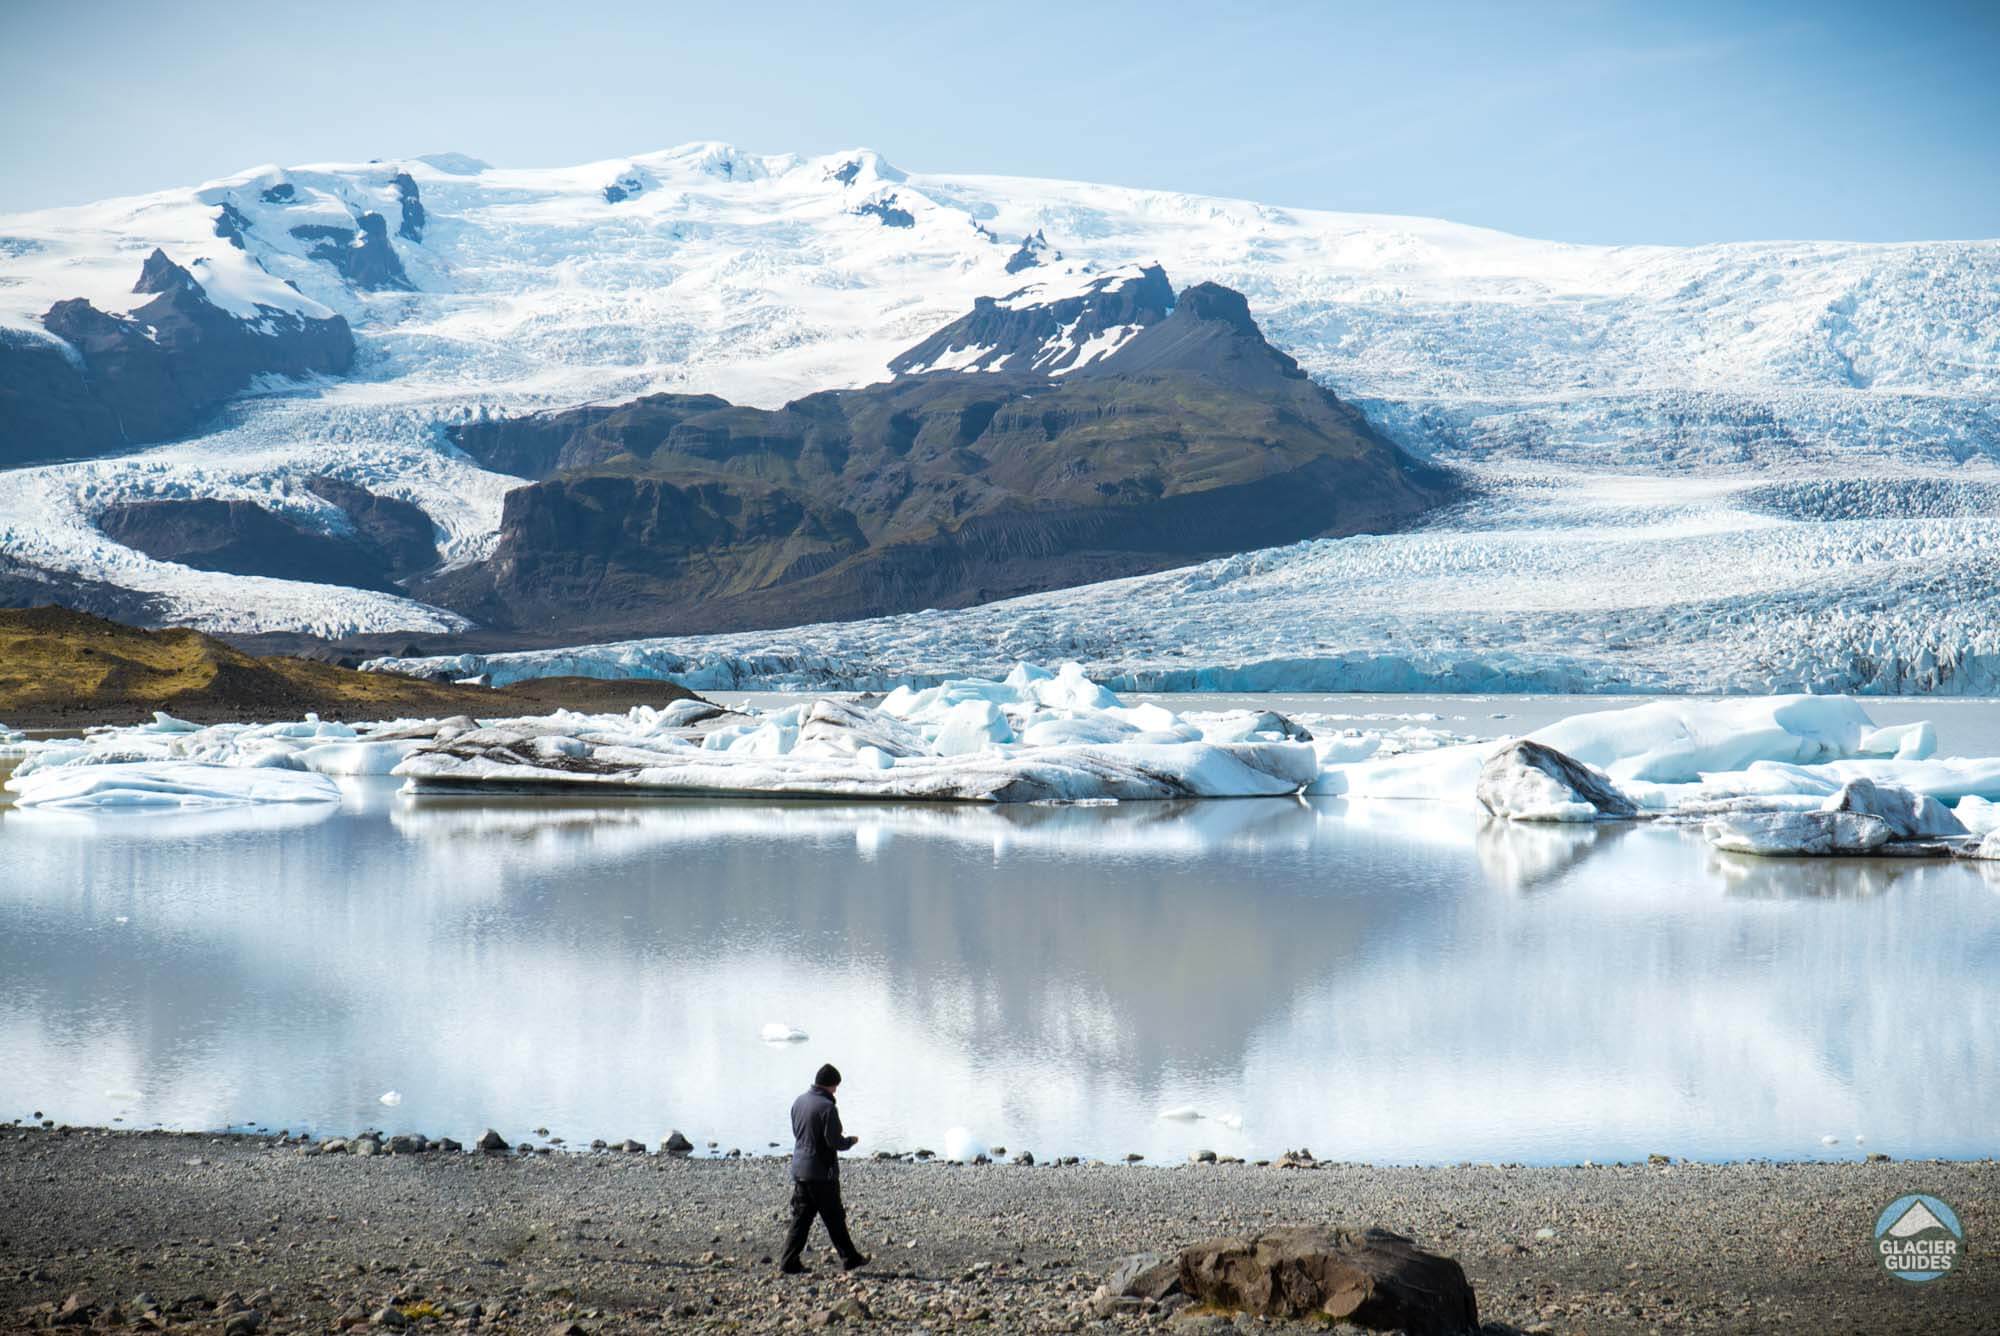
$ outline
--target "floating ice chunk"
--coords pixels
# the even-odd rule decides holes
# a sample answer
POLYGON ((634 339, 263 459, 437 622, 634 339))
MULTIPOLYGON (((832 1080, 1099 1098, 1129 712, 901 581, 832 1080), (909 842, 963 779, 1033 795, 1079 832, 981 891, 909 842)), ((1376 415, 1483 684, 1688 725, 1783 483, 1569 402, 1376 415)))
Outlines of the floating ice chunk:
POLYGON ((1473 804, 1479 776, 1496 743, 1471 743, 1348 764, 1327 764, 1308 791, 1315 794, 1377 799, 1417 799, 1459 804, 1473 804))
POLYGON ((947 1130, 943 1142, 943 1160, 961 1163, 971 1163, 990 1158, 990 1152, 984 1142, 965 1127, 958 1126, 947 1130))
POLYGON ((1821 1140, 1822 1144, 1830 1146, 1840 1144, 1840 1138, 1832 1134, 1827 1134, 1822 1136, 1821 1140))
POLYGON ((865 749, 892 758, 930 754, 931 748, 920 731, 891 714, 845 701, 821 699, 812 704, 799 731, 796 750, 801 754, 858 756, 865 749))
POLYGON ((1773 696, 1711 702, 1672 700, 1627 709, 1580 714, 1536 730, 1529 737, 1603 771, 1614 781, 1693 782, 1707 772, 1740 770, 1759 760, 1808 764, 1857 756, 1864 735, 1879 732, 1857 702, 1845 696, 1773 696))
POLYGON ((14 755, 25 754, 27 740, 26 734, 0 722, 0 755, 14 755))
POLYGON ((1601 773, 1543 744, 1524 740, 1505 745, 1486 762, 1477 780, 1476 797, 1490 813, 1508 820, 1543 822, 1577 822, 1629 818, 1636 814, 1636 806, 1601 773))
POLYGON ((1286 715, 1271 710, 1238 710, 1213 714, 1182 714, 1181 721, 1196 724, 1203 741, 1314 741, 1313 733, 1286 715))
POLYGON ((1889 827, 1893 839, 1962 837, 1969 833, 1967 827, 1937 799, 1894 784, 1879 784, 1866 777, 1850 780, 1834 795, 1825 800, 1822 811, 1860 813, 1878 817, 1889 827))
POLYGON ((403 758, 425 745, 421 739, 384 741, 330 742, 304 748, 291 757, 300 767, 317 774, 336 776, 388 775, 403 758))
POLYGON ((1232 1130, 1241 1130, 1243 1123, 1242 1115, 1235 1113, 1226 1113, 1216 1117, 1214 1121, 1232 1130))
POLYGON ((270 803, 339 802, 341 790, 327 777, 300 771, 219 766, 185 762, 130 762, 113 764, 64 766, 9 778, 6 787, 14 793, 17 808, 45 807, 54 809, 191 808, 270 803))
POLYGON ((404 1101, 401 1093, 393 1089, 384 1093, 378 1097, 378 1102, 387 1106, 398 1106, 404 1101))
POLYGON ((163 711, 154 711, 152 724, 136 726, 139 731, 167 734, 193 733, 201 731, 202 726, 170 715, 163 711))
POLYGON ((1952 810, 1955 816, 1970 834, 1982 836, 2000 827, 2000 804, 1975 795, 1970 795, 1961 799, 1952 810))
POLYGON ((1889 841, 1892 828, 1878 816, 1853 812, 1815 811, 1729 814, 1714 818, 1705 825, 1705 836, 1713 846, 1724 851, 1765 856, 1821 856, 1871 852, 1889 841))
POLYGON ((1161 1112, 1157 1115, 1160 1120, 1189 1122, 1202 1120, 1204 1116, 1198 1109, 1190 1105, 1184 1105, 1170 1108, 1161 1112))
POLYGON ((685 749, 680 752, 599 746, 559 767, 545 764, 521 746, 518 733, 495 727, 459 737, 408 757, 396 770, 412 793, 557 787, 601 790, 621 788, 672 795, 811 797, 1011 803, 1108 798, 1132 800, 1286 795, 1299 792, 1319 770, 1310 744, 1136 744, 1035 749, 997 748, 966 755, 905 757, 886 770, 854 760, 800 756, 754 757, 737 752, 685 749))
POLYGON ((1935 726, 1927 720, 1908 724, 1883 726, 1864 731, 1858 743, 1857 751, 1860 756, 1913 760, 1927 759, 1934 755, 1937 743, 1935 726))
POLYGON ((1105 714, 1092 714, 1041 719, 1022 730, 1020 740, 1022 745, 1032 747, 1048 747, 1084 744, 1105 744, 1121 742, 1131 738, 1135 731, 1131 725, 1105 714))
POLYGON ((810 1038, 806 1032, 788 1024, 776 1021, 765 1023, 760 1032, 760 1037, 765 1043, 780 1044, 798 1043, 806 1041, 810 1038))
POLYGON ((987 700, 966 700, 954 704, 946 713, 931 744, 937 755, 956 756, 979 752, 1015 741, 1014 733, 1004 714, 994 702, 987 700))
POLYGON ((1367 760, 1375 756, 1384 745, 1381 737, 1356 733, 1327 738, 1316 738, 1313 744, 1323 766, 1346 764, 1367 760))

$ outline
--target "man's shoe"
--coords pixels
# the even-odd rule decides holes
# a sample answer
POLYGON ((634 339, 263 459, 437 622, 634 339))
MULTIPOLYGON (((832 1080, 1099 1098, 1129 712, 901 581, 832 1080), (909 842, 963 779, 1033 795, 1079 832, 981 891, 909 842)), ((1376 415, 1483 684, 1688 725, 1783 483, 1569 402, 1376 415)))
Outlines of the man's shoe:
POLYGON ((788 1262, 780 1265, 779 1269, 782 1274, 791 1275, 805 1275, 810 1274, 810 1269, 797 1262, 788 1262))
POLYGON ((844 1271, 853 1271, 869 1265, 871 1259, 867 1256, 858 1254, 853 1257, 843 1260, 843 1267, 844 1271))

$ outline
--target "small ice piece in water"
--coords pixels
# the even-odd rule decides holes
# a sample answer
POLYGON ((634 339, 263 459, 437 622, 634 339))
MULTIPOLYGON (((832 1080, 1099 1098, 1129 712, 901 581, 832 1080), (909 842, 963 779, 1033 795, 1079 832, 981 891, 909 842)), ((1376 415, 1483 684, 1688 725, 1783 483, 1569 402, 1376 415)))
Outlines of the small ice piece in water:
POLYGON ((1243 1117, 1237 1113, 1228 1113, 1216 1117, 1214 1121, 1232 1130, 1241 1130, 1243 1123, 1243 1117))
POLYGON ((389 1106, 401 1105, 403 1098, 401 1093, 392 1089, 378 1097, 380 1103, 389 1106))
POLYGON ((1823 1144, 1831 1146, 1839 1144, 1840 1138, 1831 1134, 1827 1134, 1822 1136, 1821 1140, 1823 1144))
POLYGON ((129 917, 124 915, 115 916, 115 922, 122 925, 129 923, 129 917))
POLYGON ((1161 1120, 1190 1122, 1203 1119, 1204 1115, 1197 1109, 1190 1105, 1182 1105, 1162 1111, 1158 1116, 1161 1120))
POLYGON ((765 1023, 760 1032, 760 1037, 765 1043, 780 1044, 804 1042, 809 1039, 809 1035, 804 1031, 788 1024, 776 1021, 765 1023))
POLYGON ((964 1126, 956 1126, 947 1131, 943 1140, 943 1160, 961 1163, 972 1163, 978 1160, 990 1158, 986 1145, 964 1126))

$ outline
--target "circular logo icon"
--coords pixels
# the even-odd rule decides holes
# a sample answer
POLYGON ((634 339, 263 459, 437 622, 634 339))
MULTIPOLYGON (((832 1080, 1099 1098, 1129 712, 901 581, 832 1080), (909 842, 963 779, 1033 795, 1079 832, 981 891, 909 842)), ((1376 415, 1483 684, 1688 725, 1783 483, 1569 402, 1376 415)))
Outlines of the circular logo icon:
POLYGON ((1875 1229, 1876 1249, 1883 1265, 1891 1275, 1908 1282, 1919 1283, 1937 1280, 1953 1271, 1962 1257, 1964 1237, 1960 1221, 1951 1207, 1937 1197, 1926 1194, 1908 1194, 1893 1201, 1879 1215, 1875 1229))

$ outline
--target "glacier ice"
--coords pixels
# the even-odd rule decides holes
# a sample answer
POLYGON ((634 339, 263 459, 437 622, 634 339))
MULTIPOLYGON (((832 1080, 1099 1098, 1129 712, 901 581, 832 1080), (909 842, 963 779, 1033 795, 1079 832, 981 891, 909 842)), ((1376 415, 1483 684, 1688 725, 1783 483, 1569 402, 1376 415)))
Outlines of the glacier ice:
POLYGON ((1616 789, 1604 774, 1542 743, 1521 739, 1494 752, 1481 768, 1475 791, 1476 799, 1489 813, 1507 820, 1537 822, 1582 822, 1633 817, 1637 811, 1634 802, 1616 789))
POLYGON ((131 761, 89 766, 62 766, 15 774, 5 783, 17 807, 63 810, 142 808, 190 809, 251 804, 339 802, 340 792, 331 780, 311 773, 186 762, 131 761))
MULTIPOLYGON (((493 168, 459 156, 249 170, 188 189, 0 218, 0 328, 31 334, 53 300, 82 295, 108 311, 131 301, 132 259, 158 245, 224 294, 255 292, 346 316, 362 349, 360 374, 340 384, 272 387, 236 403, 208 433, 130 456, 0 473, 0 553, 154 596, 164 618, 220 630, 452 632, 463 619, 398 595, 191 570, 109 542, 93 517, 114 502, 194 495, 255 501, 312 525, 341 523, 304 481, 321 472, 419 504, 434 518, 448 563, 490 552, 510 479, 478 468, 441 440, 440 426, 479 417, 680 389, 762 406, 883 377, 890 358, 971 308, 1023 286, 1007 262, 1031 234, 1050 243, 1031 279, 1065 292, 1135 262, 1242 290, 1268 336, 1407 447, 1468 471, 1484 498, 1413 532, 1260 553, 1065 595, 884 622, 674 642, 644 652, 566 651, 599 677, 626 666, 707 688, 880 689, 1004 671, 1016 659, 1076 660, 1114 689, 1976 692, 2000 690, 2000 634, 1992 582, 2000 428, 2000 241, 1596 247, 1544 242, 1434 220, 1276 208, 1254 202, 1060 181, 902 172, 866 150, 807 158, 699 144, 546 171, 493 168), (395 215, 398 173, 416 182, 433 223, 421 240, 387 239, 416 292, 358 292, 289 232, 301 223, 351 227, 357 209, 395 215), (914 226, 886 229, 852 209, 891 185, 914 226), (224 206, 248 221, 243 251, 214 235, 224 206), (613 204, 603 187, 628 179, 641 191, 613 204)), ((557 653, 506 670, 561 672, 557 653)))

